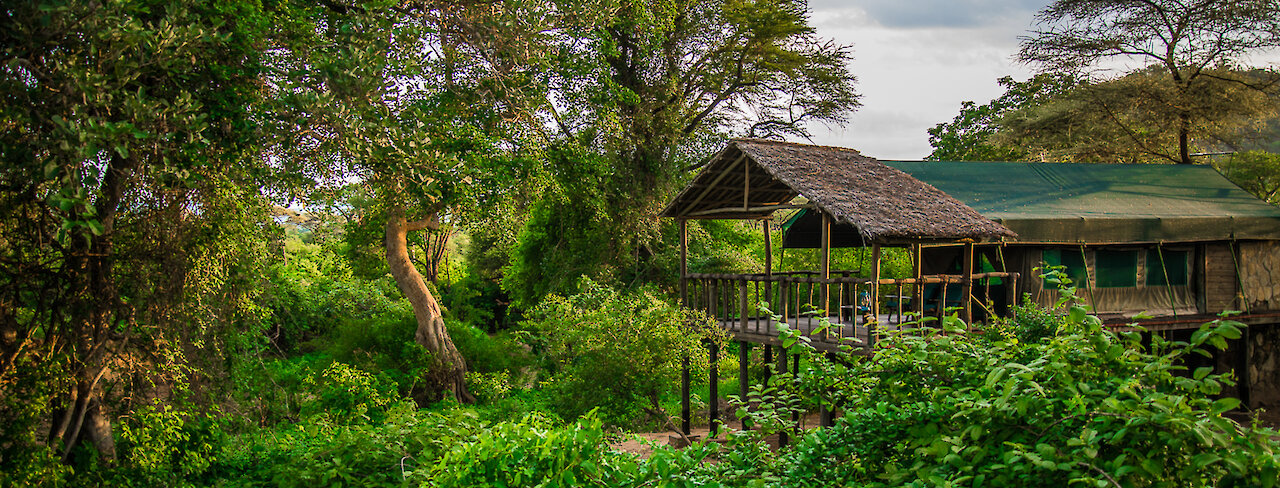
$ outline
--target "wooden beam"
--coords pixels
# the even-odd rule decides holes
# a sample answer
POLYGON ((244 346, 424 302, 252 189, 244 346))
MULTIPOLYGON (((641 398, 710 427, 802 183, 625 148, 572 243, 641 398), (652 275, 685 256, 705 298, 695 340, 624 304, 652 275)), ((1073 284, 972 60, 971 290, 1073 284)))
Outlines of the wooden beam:
MULTIPOLYGON (((744 152, 739 157, 714 179, 708 185, 708 187, 713 187, 730 174, 731 170, 735 168, 740 163, 745 163, 747 156, 744 152)), ((710 191, 710 189, 704 189, 702 193, 689 204, 686 208, 693 208, 705 198, 710 191)))
POLYGON ((782 205, 769 205, 754 207, 726 207, 687 213, 687 217, 698 217, 725 213, 738 214, 746 212, 761 212, 781 210, 807 208, 812 207, 808 204, 800 205, 795 205, 786 204, 782 205))
POLYGON ((750 174, 749 172, 750 164, 743 164, 744 171, 743 194, 742 200, 743 204, 741 208, 745 209, 749 208, 750 184, 750 174))

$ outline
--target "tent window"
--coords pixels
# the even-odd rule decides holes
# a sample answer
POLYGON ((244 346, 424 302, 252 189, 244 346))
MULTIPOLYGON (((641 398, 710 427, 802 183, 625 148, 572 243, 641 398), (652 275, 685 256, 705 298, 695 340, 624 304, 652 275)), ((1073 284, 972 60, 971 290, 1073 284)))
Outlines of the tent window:
POLYGON ((1138 272, 1138 251, 1098 250, 1095 255, 1097 271, 1096 283, 1099 288, 1109 287, 1113 288, 1122 287, 1136 287, 1138 272))
MULTIPOLYGON (((1071 249, 1064 250, 1060 249, 1047 249, 1042 252, 1043 260, 1046 266, 1065 266, 1064 272, 1076 287, 1088 287, 1088 276, 1083 254, 1079 250, 1071 249)), ((1043 287, 1048 288, 1053 285, 1045 282, 1043 287)))
POLYGON ((1161 252, 1156 249, 1149 249, 1146 256, 1146 285, 1151 286, 1186 286, 1189 281, 1189 251, 1178 251, 1162 250, 1164 269, 1161 268, 1161 252), (1169 278, 1166 284, 1166 274, 1169 278))

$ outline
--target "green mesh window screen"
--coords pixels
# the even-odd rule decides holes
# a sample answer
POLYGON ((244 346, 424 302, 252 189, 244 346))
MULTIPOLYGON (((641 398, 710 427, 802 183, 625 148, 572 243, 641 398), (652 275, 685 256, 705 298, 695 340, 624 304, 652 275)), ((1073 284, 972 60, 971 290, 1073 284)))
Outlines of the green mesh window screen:
POLYGON ((1178 251, 1149 249, 1146 256, 1146 286, 1164 286, 1168 285, 1179 286, 1186 286, 1189 281, 1189 251, 1178 251), (1161 254, 1163 254, 1163 269, 1161 265, 1161 254), (1166 274, 1169 279, 1166 283, 1166 274))
POLYGON ((1096 283, 1099 288, 1109 287, 1113 288, 1120 287, 1136 287, 1138 272, 1138 251, 1118 250, 1100 250, 1095 252, 1096 283))
MULTIPOLYGON (((1064 272, 1071 281, 1073 285, 1083 288, 1088 287, 1088 276, 1084 258, 1082 253, 1078 250, 1074 249, 1047 249, 1042 252, 1043 260, 1046 267, 1053 266, 1065 266, 1064 272)), ((1045 288, 1054 287, 1051 283, 1045 282, 1045 288)))

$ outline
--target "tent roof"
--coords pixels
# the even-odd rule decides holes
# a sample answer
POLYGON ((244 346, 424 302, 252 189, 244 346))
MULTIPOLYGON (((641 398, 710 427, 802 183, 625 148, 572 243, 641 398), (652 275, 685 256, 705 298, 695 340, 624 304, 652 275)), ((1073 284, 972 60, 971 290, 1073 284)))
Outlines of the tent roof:
POLYGON ((1056 163, 885 161, 887 165, 903 171, 946 192, 986 216, 1017 232, 1021 242, 1121 243, 1247 239, 1280 239, 1280 209, 1261 201, 1235 185, 1211 167, 1195 165, 1056 163))
POLYGON ((799 195, 809 200, 804 206, 814 208, 831 216, 835 225, 851 225, 868 240, 935 240, 976 239, 1013 236, 1012 232, 937 189, 851 149, 752 139, 734 139, 707 166, 663 211, 663 217, 738 219, 762 218, 784 208, 796 208, 789 203, 799 195))

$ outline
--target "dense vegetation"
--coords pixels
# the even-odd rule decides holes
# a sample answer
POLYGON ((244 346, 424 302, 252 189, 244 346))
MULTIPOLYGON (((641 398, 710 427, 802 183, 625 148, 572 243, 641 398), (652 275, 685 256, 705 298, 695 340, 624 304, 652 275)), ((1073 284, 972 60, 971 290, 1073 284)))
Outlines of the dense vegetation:
MULTIPOLYGON (((670 426, 683 356, 695 371, 707 370, 705 344, 726 339, 706 318, 676 305, 676 226, 652 215, 729 136, 806 136, 811 123, 843 123, 859 103, 847 65, 851 50, 815 36, 802 0, 744 0, 487 2, 27 0, 0 8, 0 373, 0 486, 574 486, 793 486, 950 484, 1263 485, 1276 479, 1275 434, 1256 425, 1238 426, 1220 416, 1236 404, 1216 397, 1230 377, 1181 369, 1182 359, 1239 334, 1239 323, 1210 323, 1186 344, 1106 331, 1068 298, 1055 311, 1024 307, 1015 319, 959 335, 955 318, 918 333, 890 336, 875 358, 815 354, 799 340, 787 339, 804 367, 757 386, 739 414, 757 429, 682 450, 657 447, 647 460, 608 449, 606 441, 670 426), (802 433, 789 419, 822 403, 844 412, 834 428, 802 433), (764 440, 783 431, 798 442, 775 451, 764 440)), ((693 272, 756 272, 767 258, 758 228, 733 222, 691 222, 688 261, 693 272)), ((1027 153, 998 137, 1005 112, 1070 102, 1079 79, 1061 73, 1016 85, 960 139, 1006 158, 1027 153)), ((1233 168, 1259 180, 1257 192, 1275 196, 1275 162, 1261 155, 1233 168)), ((778 268, 815 268, 813 251, 772 249, 778 268)), ((703 412, 722 401, 696 373, 694 408, 703 412)), ((833 268, 864 269, 867 249, 835 252, 833 268)), ((888 277, 910 273, 907 255, 891 248, 883 261, 888 277)), ((723 359, 721 382, 736 385, 731 359, 723 359)), ((751 350, 755 378, 769 367, 751 350)), ((1264 83, 1267 71, 1231 72, 1264 83)), ((1180 138, 1157 133, 1166 153, 1180 138)), ((1259 108, 1275 98, 1246 92, 1259 108)), ((1212 116, 1194 112, 1192 128, 1212 116)))

